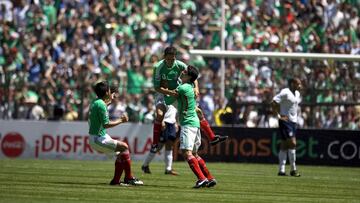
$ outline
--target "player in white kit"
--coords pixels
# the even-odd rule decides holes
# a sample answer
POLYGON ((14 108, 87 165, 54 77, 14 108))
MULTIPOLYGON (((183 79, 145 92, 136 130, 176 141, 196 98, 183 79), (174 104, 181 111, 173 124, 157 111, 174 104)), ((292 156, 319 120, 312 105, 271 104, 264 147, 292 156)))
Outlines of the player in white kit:
POLYGON ((274 112, 278 114, 279 118, 279 128, 281 139, 280 149, 278 157, 279 157, 279 169, 278 176, 286 176, 285 168, 287 157, 288 155, 291 168, 290 175, 296 177, 300 177, 300 173, 296 170, 296 133, 298 112, 299 104, 301 101, 300 91, 302 87, 300 79, 296 78, 292 78, 288 82, 289 87, 281 90, 278 94, 274 96, 272 103, 272 107, 274 112))

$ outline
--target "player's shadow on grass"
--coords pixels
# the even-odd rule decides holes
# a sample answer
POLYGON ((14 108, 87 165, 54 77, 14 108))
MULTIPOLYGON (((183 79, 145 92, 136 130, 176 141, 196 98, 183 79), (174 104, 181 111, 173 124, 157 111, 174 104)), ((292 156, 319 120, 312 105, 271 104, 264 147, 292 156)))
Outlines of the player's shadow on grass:
POLYGON ((148 187, 165 188, 175 188, 173 189, 180 188, 184 188, 180 186, 168 185, 163 185, 149 184, 145 184, 141 186, 134 186, 132 185, 126 186, 110 185, 109 183, 99 182, 91 182, 93 183, 85 182, 73 182, 65 181, 63 182, 59 181, 53 182, 51 181, 47 183, 51 183, 53 184, 70 185, 88 185, 96 186, 94 185, 101 186, 118 187, 148 187))
POLYGON ((64 182, 66 181, 62 182, 58 181, 56 182, 47 182, 50 183, 56 184, 71 185, 109 185, 110 187, 109 183, 99 182, 91 182, 93 183, 85 182, 64 182))

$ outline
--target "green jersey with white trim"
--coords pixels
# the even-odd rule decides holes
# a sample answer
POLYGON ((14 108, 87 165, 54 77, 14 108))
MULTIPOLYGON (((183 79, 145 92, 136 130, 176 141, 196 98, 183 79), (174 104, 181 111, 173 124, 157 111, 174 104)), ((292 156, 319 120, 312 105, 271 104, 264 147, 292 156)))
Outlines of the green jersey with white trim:
MULTIPOLYGON (((173 67, 168 67, 164 59, 155 64, 154 66, 153 77, 154 87, 157 88, 162 87, 170 89, 168 90, 173 90, 177 88, 179 84, 178 79, 182 71, 186 69, 187 65, 181 61, 177 60, 175 60, 172 66, 173 67)), ((164 95, 164 99, 166 104, 171 104, 177 99, 173 97, 172 96, 164 95)))
POLYGON ((182 126, 186 126, 199 127, 200 129, 200 123, 199 119, 195 110, 196 106, 196 99, 193 86, 188 83, 186 83, 181 85, 177 87, 178 96, 177 100, 178 104, 178 109, 180 125, 182 126))
POLYGON ((105 103, 102 99, 97 99, 92 102, 92 103, 90 107, 88 119, 89 130, 89 134, 92 135, 105 136, 106 134, 106 130, 104 126, 105 125, 109 123, 109 117, 107 109, 107 105, 105 103))

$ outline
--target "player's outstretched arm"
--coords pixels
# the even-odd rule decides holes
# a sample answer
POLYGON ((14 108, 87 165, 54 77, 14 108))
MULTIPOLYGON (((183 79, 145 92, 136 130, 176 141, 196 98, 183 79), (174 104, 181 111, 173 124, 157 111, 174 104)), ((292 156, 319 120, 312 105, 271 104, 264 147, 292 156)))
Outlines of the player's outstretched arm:
POLYGON ((111 128, 116 126, 122 123, 128 122, 129 118, 127 117, 129 116, 123 115, 118 119, 113 121, 111 121, 107 124, 104 125, 105 128, 111 128))

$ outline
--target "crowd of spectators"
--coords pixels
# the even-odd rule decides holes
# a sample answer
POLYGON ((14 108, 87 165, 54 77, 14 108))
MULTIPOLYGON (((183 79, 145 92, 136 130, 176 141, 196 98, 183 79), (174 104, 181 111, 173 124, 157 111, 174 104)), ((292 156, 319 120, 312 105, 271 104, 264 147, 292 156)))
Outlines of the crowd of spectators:
MULTIPOLYGON (((226 59, 225 84, 225 99, 220 95, 220 59, 189 55, 190 48, 220 50, 221 0, 120 0, 106 0, 102 1, 88 0, 10 0, 0 2, 0 103, 0 119, 11 119, 87 120, 88 105, 95 96, 92 92, 92 87, 98 80, 108 80, 119 89, 118 97, 109 107, 110 117, 117 117, 124 113, 128 114, 132 122, 152 123, 154 116, 154 98, 152 86, 152 66, 162 58, 163 49, 170 44, 179 49, 178 59, 198 67, 201 73, 199 81, 201 92, 199 103, 212 125, 240 125, 250 127, 276 127, 276 119, 271 113, 268 105, 275 93, 285 86, 288 77, 299 77, 304 83, 303 102, 299 119, 301 127, 360 129, 360 62, 338 62, 331 60, 298 60, 259 58, 253 59, 226 59)), ((226 0, 225 11, 226 24, 225 41, 227 50, 239 50, 360 54, 360 2, 355 0, 226 0)))

